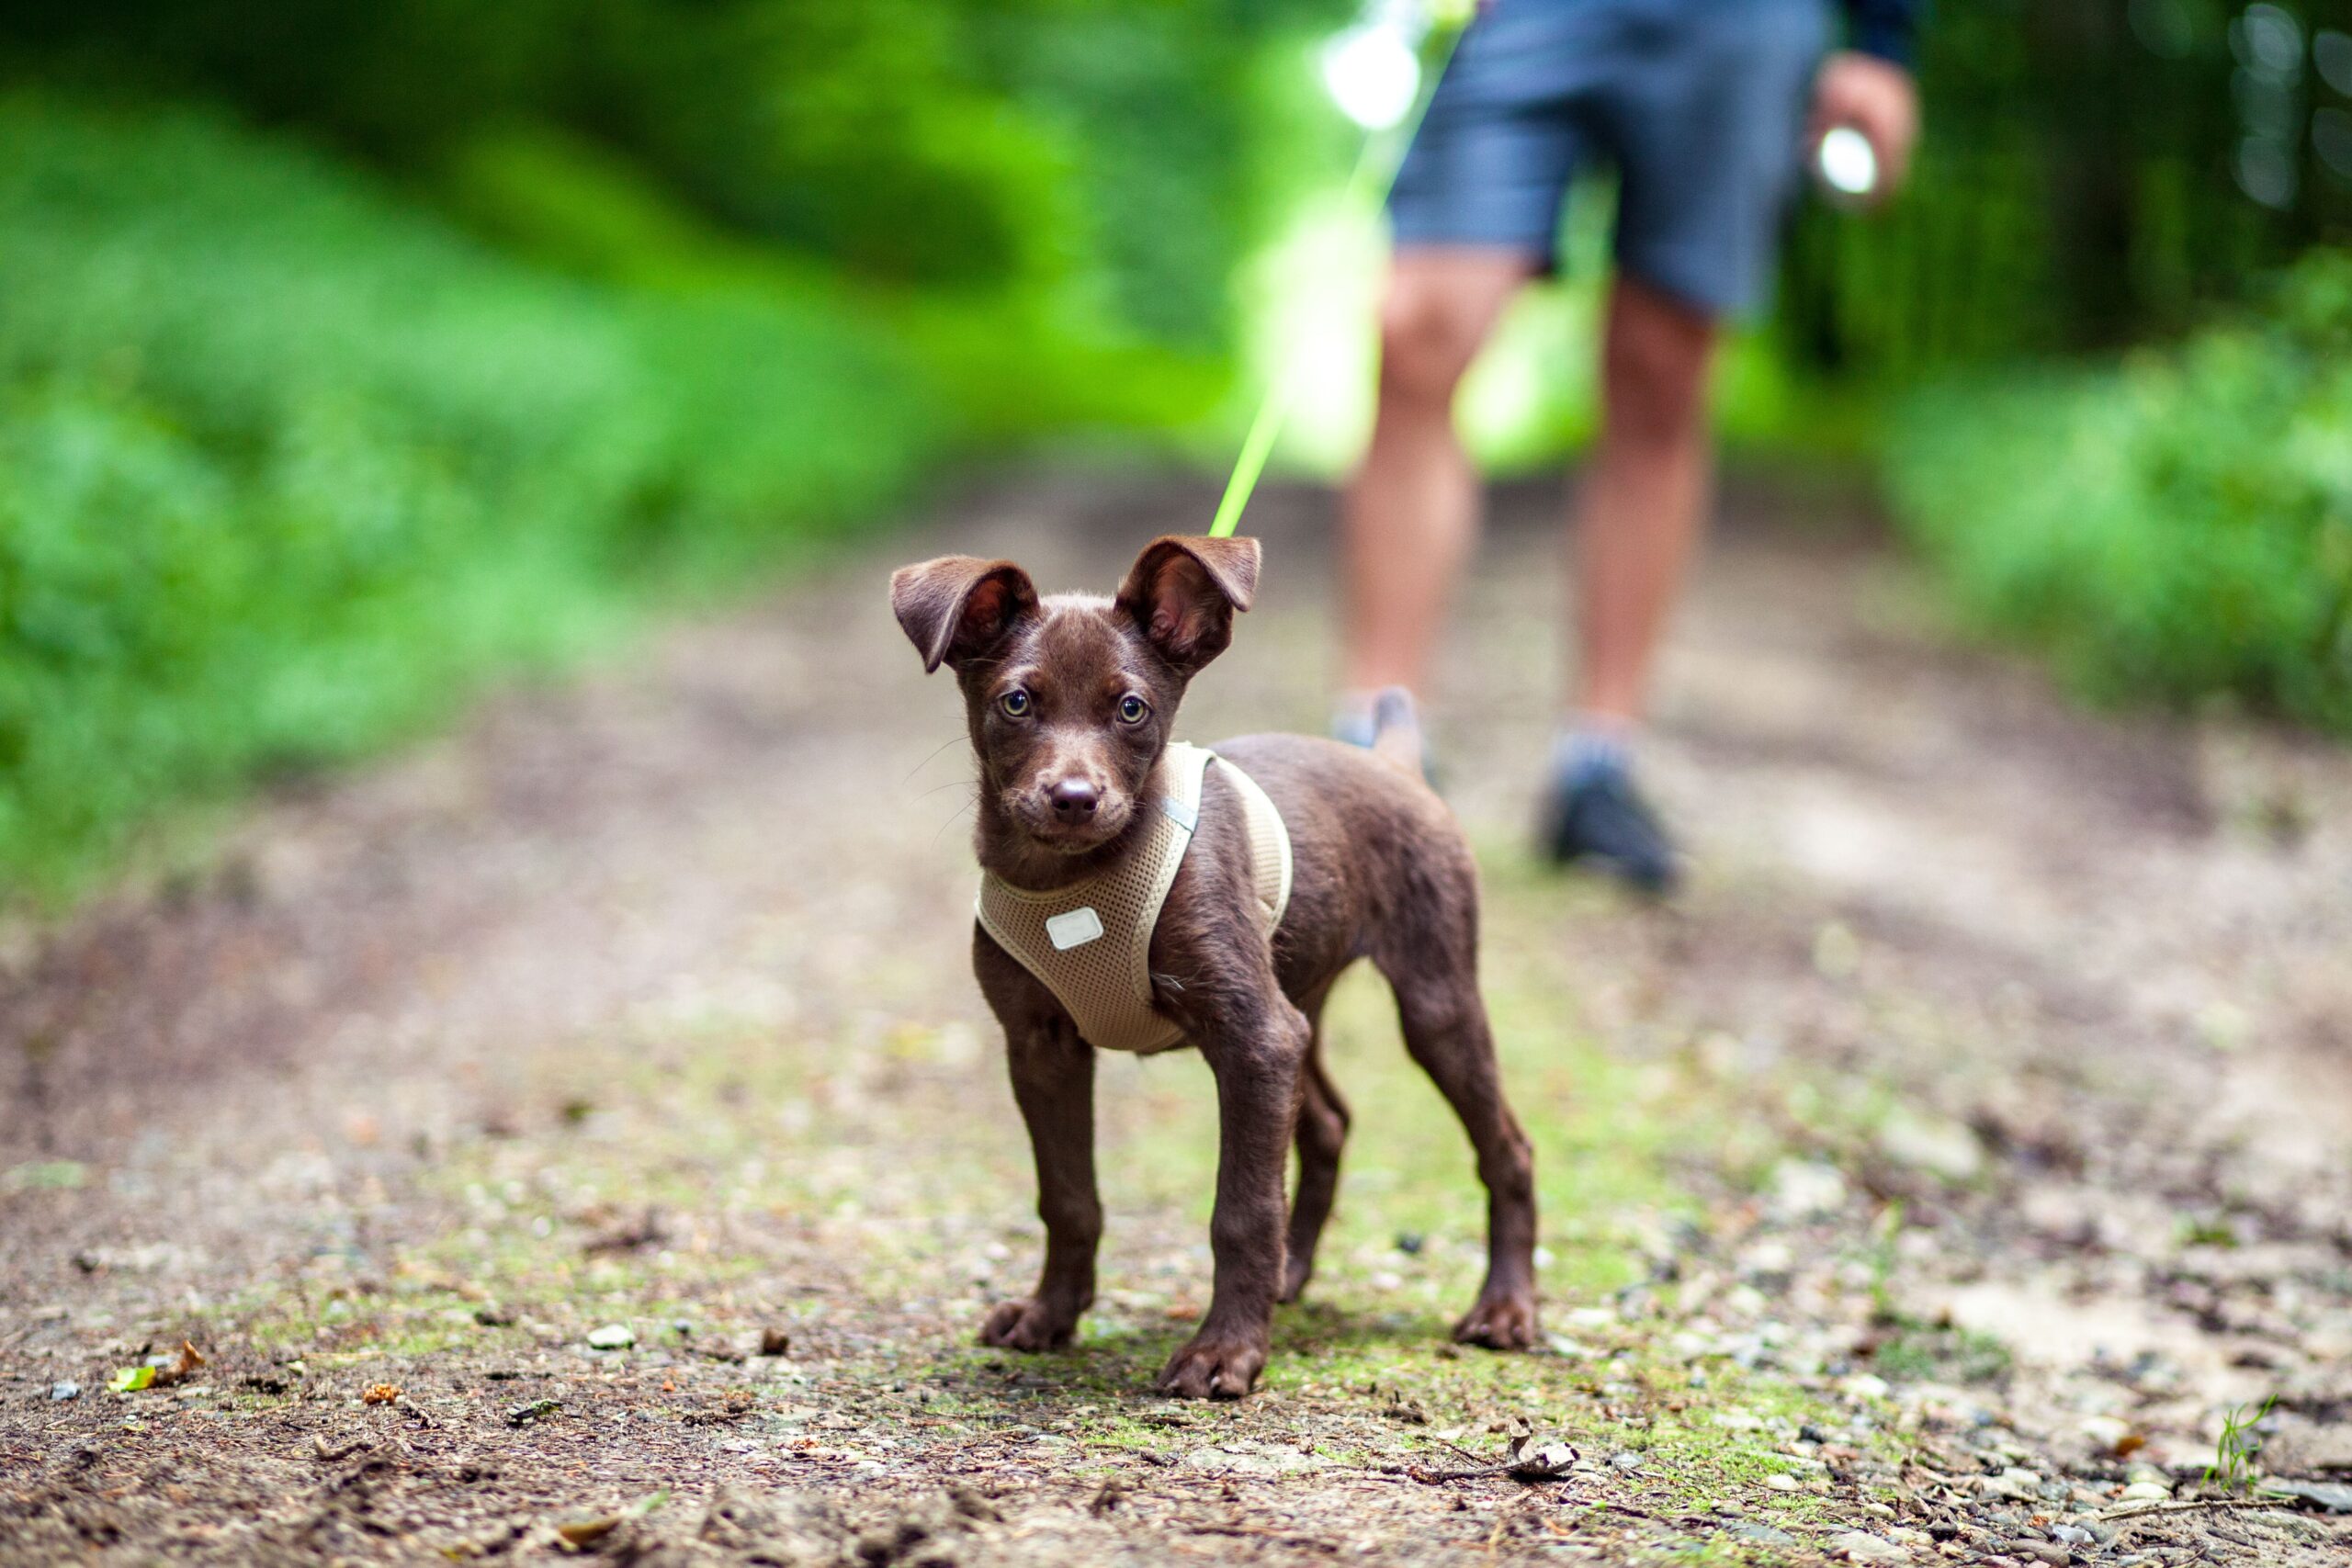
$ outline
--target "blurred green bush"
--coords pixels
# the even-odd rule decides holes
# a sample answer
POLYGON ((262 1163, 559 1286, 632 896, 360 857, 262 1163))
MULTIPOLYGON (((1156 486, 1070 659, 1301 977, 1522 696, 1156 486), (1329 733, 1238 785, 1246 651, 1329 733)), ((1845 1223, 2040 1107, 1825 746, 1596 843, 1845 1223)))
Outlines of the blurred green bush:
POLYGON ((644 582, 713 579, 865 514, 940 449, 952 420, 932 381, 869 313, 808 278, 736 291, 661 292, 594 285, 520 265, 391 199, 331 162, 193 114, 96 113, 23 94, 0 97, 0 885, 53 893, 114 853, 130 825, 167 800, 226 788, 254 771, 340 758, 436 716, 486 671, 560 656, 622 615, 644 582))
POLYGON ((1226 281, 1260 218, 1251 96, 1239 88, 1269 38, 1347 14, 1352 0, 523 0, 483 5, 457 0, 0 0, 0 70, 80 88, 213 98, 425 184, 482 138, 544 130, 605 149, 708 224, 878 285, 1071 293, 1141 336, 1197 349, 1223 343, 1231 323, 1226 281))
POLYGON ((727 581, 864 515, 949 449, 994 451, 1051 434, 1196 423, 1230 387, 1228 274, 1258 228, 1268 144, 1250 71, 1272 37, 1344 9, 1344 0, 521 0, 490 7, 436 0, 91 0, 73 7, 1 2, 0 170, 0 888, 58 892, 114 860, 135 826, 177 798, 226 793, 254 773, 348 756, 448 713, 472 681, 587 647, 656 585, 727 581), (221 104, 217 114, 122 106, 221 104))
POLYGON ((485 131, 448 156, 432 188, 437 202, 504 249, 583 277, 665 294, 839 299, 880 321, 923 364, 954 411, 960 446, 992 453, 1047 439, 1064 443, 1090 431, 1162 432, 1198 423, 1229 388, 1230 365, 1216 351, 1151 337, 1070 290, 1023 288, 888 288, 845 278, 831 263, 718 227, 634 164, 605 149, 549 126, 485 131))
POLYGON ((2176 349, 2140 351, 2113 371, 1951 382, 1916 397, 1895 423, 1888 475, 1899 516, 1973 624, 2033 646, 2094 697, 2186 703, 2225 694, 2256 710, 2352 734, 2352 254, 2320 251, 2301 262, 2260 314, 2196 334, 2176 349))

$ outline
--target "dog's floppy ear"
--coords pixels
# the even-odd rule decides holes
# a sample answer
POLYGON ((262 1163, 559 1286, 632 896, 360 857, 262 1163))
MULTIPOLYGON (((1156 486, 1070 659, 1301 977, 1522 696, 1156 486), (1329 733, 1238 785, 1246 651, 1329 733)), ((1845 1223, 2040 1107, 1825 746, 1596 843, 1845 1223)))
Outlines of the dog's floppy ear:
POLYGON ((1167 536, 1152 541, 1139 555, 1115 598, 1165 660, 1189 675, 1213 660, 1229 645, 1233 612, 1248 610, 1253 600, 1261 559, 1261 547, 1255 538, 1167 536))
POLYGON ((992 650, 1023 618, 1037 612, 1038 599, 1030 577, 1013 562, 952 555, 901 568, 892 574, 891 608, 903 629, 923 657, 927 674, 944 663, 959 669, 964 661, 992 650))

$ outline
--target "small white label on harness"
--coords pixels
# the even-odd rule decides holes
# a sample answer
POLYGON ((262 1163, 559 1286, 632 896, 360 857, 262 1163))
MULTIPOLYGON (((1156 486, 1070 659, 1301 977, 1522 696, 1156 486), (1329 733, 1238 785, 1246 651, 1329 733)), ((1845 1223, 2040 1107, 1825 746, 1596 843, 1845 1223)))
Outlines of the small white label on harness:
POLYGON ((1047 935, 1057 951, 1065 951, 1103 936, 1104 928, 1099 914, 1092 907, 1084 907, 1048 918, 1045 923, 1047 935))

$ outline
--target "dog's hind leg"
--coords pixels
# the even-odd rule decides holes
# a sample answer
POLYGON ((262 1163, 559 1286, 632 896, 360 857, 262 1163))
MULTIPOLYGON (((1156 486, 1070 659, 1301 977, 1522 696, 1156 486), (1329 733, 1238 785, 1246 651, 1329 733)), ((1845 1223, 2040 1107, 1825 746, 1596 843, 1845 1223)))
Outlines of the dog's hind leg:
POLYGON ((1295 1143, 1301 1168, 1290 1215, 1285 1274, 1280 1300, 1286 1303, 1297 1300, 1311 1276, 1317 1243, 1333 1204, 1340 1156, 1350 1124, 1349 1110, 1326 1074, 1322 1055, 1321 1013, 1328 989, 1308 998, 1303 1010, 1313 1031, 1301 1074, 1302 1100, 1295 1143))
POLYGON ((1459 931, 1437 933, 1434 942, 1417 942, 1374 958, 1396 993, 1404 1043, 1460 1117, 1476 1152, 1477 1171, 1488 1192, 1488 1271, 1477 1301, 1453 1330, 1455 1339, 1499 1349, 1526 1348, 1537 1340, 1532 1263, 1536 1224, 1532 1154, 1528 1141, 1503 1098, 1488 1019, 1476 984, 1475 922, 1464 920, 1459 931))

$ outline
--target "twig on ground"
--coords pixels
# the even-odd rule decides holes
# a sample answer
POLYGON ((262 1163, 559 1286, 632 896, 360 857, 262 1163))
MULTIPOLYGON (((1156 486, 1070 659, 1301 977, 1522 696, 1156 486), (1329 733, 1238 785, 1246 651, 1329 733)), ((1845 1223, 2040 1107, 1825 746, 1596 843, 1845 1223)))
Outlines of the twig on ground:
POLYGON ((1340 1544, 1322 1538, 1293 1530, 1280 1529, 1245 1524, 1205 1521, 1186 1522, 1181 1527, 1189 1532, 1242 1537, 1255 1537, 1304 1545, 1326 1551, 1338 1552, 1343 1550, 1340 1544))
POLYGON ((1562 1444, 1547 1444, 1530 1448, 1525 1437, 1513 1440, 1504 1459, 1492 1462, 1442 1438, 1437 1441, 1473 1463, 1470 1468, 1437 1472, 1414 1466, 1405 1466, 1405 1474, 1426 1484, 1503 1475, 1529 1483, 1563 1481, 1579 1456, 1576 1448, 1562 1444))
POLYGON ((1413 1480, 1425 1484, 1438 1484, 1455 1481, 1493 1477, 1507 1473, 1510 1467, 1507 1462, 1467 1468, 1442 1471, 1426 1470, 1419 1467, 1407 1467, 1406 1474, 1413 1480))
POLYGON ((2187 1500, 2152 1500, 2129 1504, 2100 1512, 2096 1516, 2102 1523, 2155 1514, 2206 1511, 2269 1509, 2293 1506, 2293 1499, 2245 1498, 2217 1498, 2187 1500))

